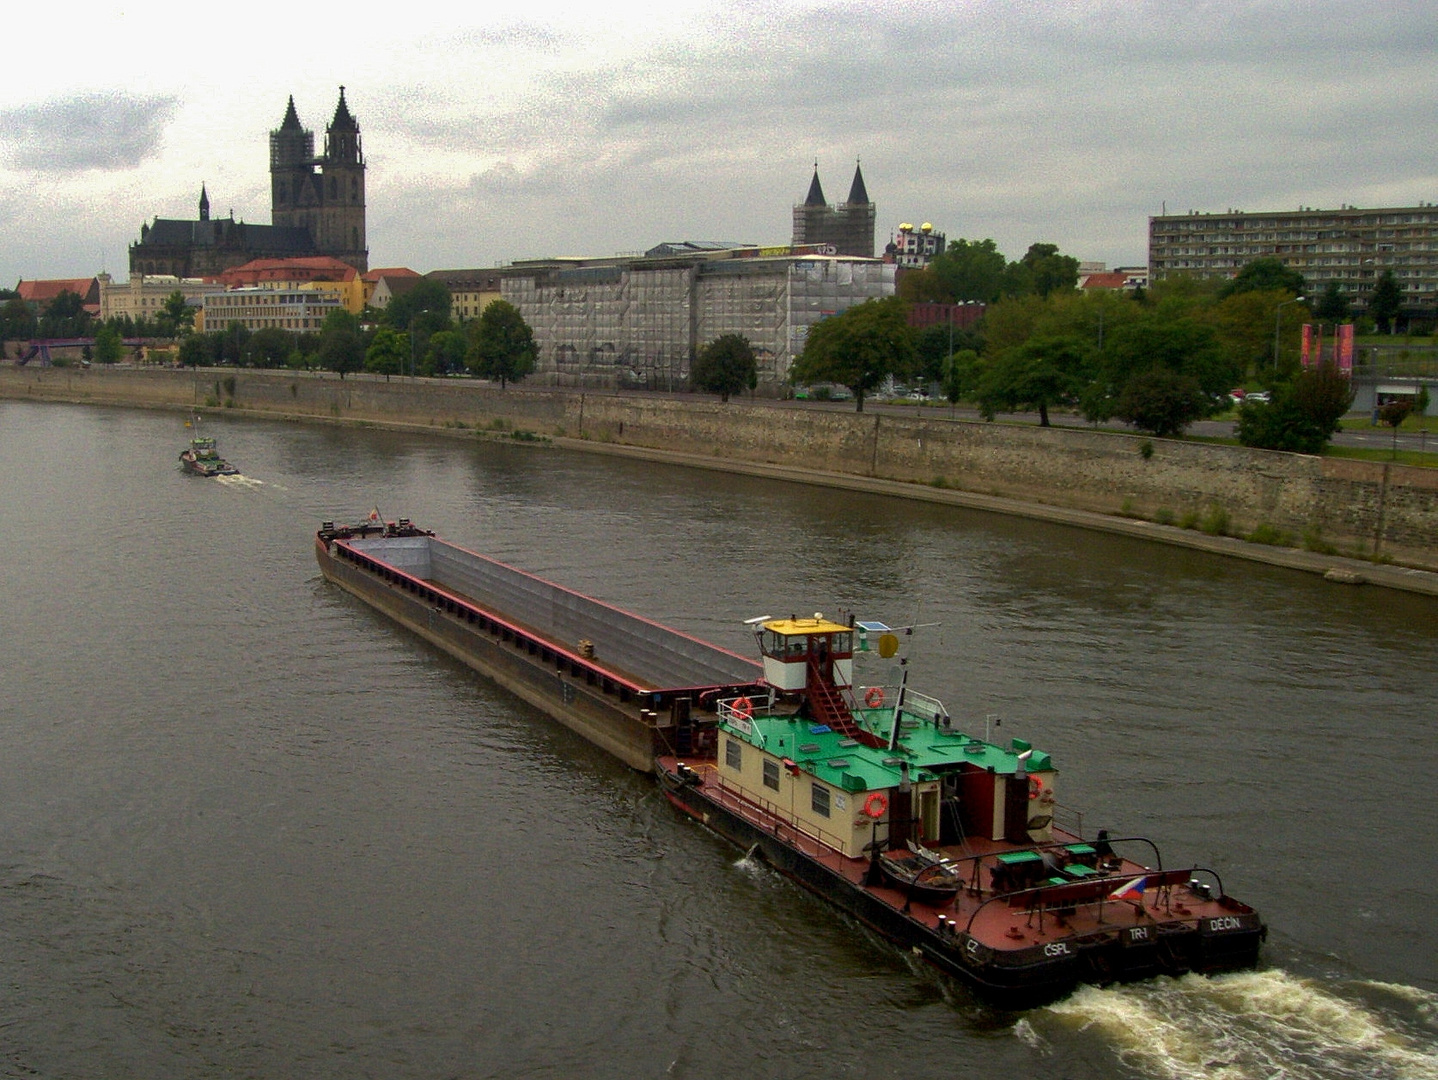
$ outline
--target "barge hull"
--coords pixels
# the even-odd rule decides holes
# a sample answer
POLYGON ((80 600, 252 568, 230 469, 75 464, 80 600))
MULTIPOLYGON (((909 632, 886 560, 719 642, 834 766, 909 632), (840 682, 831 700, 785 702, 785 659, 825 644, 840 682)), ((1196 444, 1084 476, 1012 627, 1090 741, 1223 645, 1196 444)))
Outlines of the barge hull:
POLYGON ((1121 932, 1108 941, 1087 943, 1041 959, 1026 959, 985 949, 966 950, 968 942, 938 932, 801 851, 781 835, 774 834, 733 812, 661 767, 657 771, 669 802, 715 833, 744 850, 754 850, 781 873, 896 944, 912 949, 941 971, 973 987, 989 1005, 1006 1010, 1022 1010, 1047 1004, 1066 996, 1083 983, 1107 984, 1189 972, 1212 973, 1254 967, 1264 934, 1262 927, 1205 936, 1197 926, 1166 935, 1162 949, 1136 949, 1125 944, 1121 932))
POLYGON ((601 605, 526 574, 430 537, 412 537, 386 546, 384 540, 316 539, 316 557, 322 576, 637 770, 652 771, 656 752, 670 747, 691 706, 704 694, 753 690, 761 673, 758 664, 645 620, 601 605), (609 667, 579 651, 579 643, 562 644, 533 627, 560 619, 579 602, 587 603, 584 625, 603 643, 608 618, 615 633, 644 637, 655 665, 681 655, 682 664, 670 664, 698 680, 699 685, 656 685, 653 680, 609 667), (477 589, 480 572, 501 582, 510 604, 517 607, 523 589, 531 594, 528 610, 497 609, 425 575, 429 557, 428 544, 437 546, 453 580, 467 567, 466 588, 477 589), (418 542, 424 545, 425 568, 416 565, 418 542))

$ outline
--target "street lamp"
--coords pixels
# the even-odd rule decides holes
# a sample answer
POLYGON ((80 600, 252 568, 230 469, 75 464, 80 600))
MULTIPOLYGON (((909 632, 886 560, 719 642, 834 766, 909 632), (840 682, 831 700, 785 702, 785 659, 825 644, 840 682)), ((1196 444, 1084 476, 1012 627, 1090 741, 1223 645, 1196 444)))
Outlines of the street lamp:
POLYGON ((1304 302, 1306 298, 1300 295, 1288 301, 1280 302, 1276 309, 1275 316, 1275 326, 1273 360, 1273 370, 1276 375, 1278 370, 1279 358, 1281 315, 1283 307, 1293 304, 1304 302))

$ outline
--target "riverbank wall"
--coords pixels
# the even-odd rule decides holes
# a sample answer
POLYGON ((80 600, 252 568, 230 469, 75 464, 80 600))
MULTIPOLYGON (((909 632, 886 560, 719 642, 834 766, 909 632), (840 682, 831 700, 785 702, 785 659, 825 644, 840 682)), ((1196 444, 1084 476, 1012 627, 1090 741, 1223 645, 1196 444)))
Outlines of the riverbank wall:
POLYGON ((912 496, 1040 516, 1153 537, 1157 527, 1191 535, 1192 547, 1257 533, 1286 547, 1368 560, 1373 575, 1385 563, 1438 572, 1438 469, 1275 452, 1088 429, 1052 428, 948 419, 938 407, 911 415, 804 407, 782 402, 718 401, 713 398, 526 388, 465 380, 416 380, 241 369, 40 368, 0 365, 0 398, 188 409, 219 408, 275 418, 420 427, 464 437, 528 434, 595 449, 663 455, 749 472, 781 470, 795 478, 850 486, 895 485, 912 496))

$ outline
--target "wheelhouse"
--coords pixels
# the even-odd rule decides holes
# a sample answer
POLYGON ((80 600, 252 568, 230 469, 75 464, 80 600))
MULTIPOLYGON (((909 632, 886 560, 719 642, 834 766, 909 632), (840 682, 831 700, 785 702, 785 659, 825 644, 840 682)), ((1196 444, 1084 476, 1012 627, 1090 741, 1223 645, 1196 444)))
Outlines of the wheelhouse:
POLYGON ((767 619, 760 624, 757 635, 763 660, 765 680, 782 695, 802 692, 816 681, 837 687, 848 687, 852 682, 854 635, 853 627, 827 620, 820 613, 811 618, 767 619))

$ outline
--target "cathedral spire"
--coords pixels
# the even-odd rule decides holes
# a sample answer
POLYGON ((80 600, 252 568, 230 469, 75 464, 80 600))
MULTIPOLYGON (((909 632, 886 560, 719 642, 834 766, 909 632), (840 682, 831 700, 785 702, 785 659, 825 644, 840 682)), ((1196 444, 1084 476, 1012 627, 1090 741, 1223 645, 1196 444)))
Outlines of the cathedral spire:
POLYGON ((820 182, 817 167, 817 162, 815 162, 813 177, 804 205, 809 206, 823 206, 827 205, 820 182))
POLYGON ((198 204, 199 214, 199 220, 204 221, 209 220, 210 214, 210 205, 205 184, 202 181, 202 189, 198 204))
POLYGON ((283 131, 298 131, 302 130, 292 95, 290 95, 287 107, 280 130, 283 131))
POLYGON ((342 84, 339 88, 340 96, 333 119, 329 127, 329 131, 358 131, 358 126, 348 109, 344 92, 345 88, 342 84))
POLYGON ((870 203, 860 166, 856 159, 856 169, 847 201, 847 205, 866 205, 870 203))

